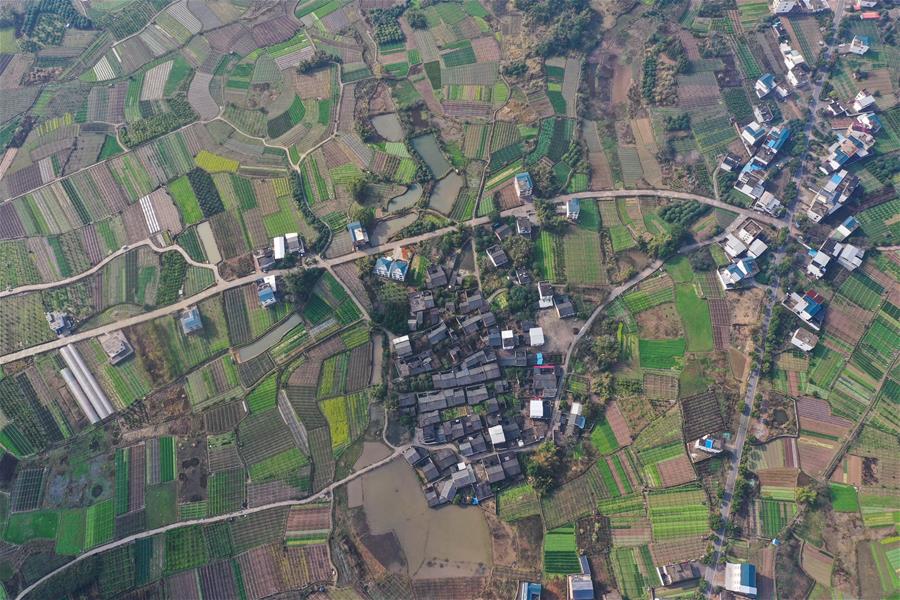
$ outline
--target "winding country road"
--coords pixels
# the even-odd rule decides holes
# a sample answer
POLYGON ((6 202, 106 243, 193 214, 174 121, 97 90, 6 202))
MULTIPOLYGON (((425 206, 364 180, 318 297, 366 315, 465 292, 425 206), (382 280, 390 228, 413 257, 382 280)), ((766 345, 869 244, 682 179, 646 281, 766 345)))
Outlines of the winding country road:
MULTIPOLYGON (((176 303, 89 330, 76 332, 71 335, 0 356, 0 365, 23 359, 73 343, 96 337, 181 311, 201 301, 233 288, 254 282, 263 275, 256 273, 232 280, 217 279, 216 284, 199 293, 176 303)), ((649 196, 697 201, 717 208, 721 208, 778 227, 786 227, 784 221, 746 209, 732 206, 717 200, 693 193, 664 190, 607 190, 564 195, 552 199, 556 203, 562 203, 574 198, 589 198, 610 199, 622 197, 649 196)), ((375 246, 334 258, 318 258, 318 263, 330 270, 334 266, 369 256, 393 251, 400 247, 414 244, 436 238, 456 230, 461 225, 452 225, 423 234, 375 246)), ((500 212, 502 216, 524 216, 535 209, 530 203, 500 212)), ((464 226, 472 227, 490 223, 489 217, 478 217, 465 222, 464 226)), ((93 273, 93 269, 64 281, 67 285, 93 273)), ((271 275, 284 275, 291 270, 276 270, 267 273, 271 275)), ((3 294, 10 295, 21 293, 28 290, 16 288, 3 294)), ((39 285, 42 289, 60 286, 60 282, 39 285)), ((199 266, 211 268, 208 264, 190 262, 199 266)))

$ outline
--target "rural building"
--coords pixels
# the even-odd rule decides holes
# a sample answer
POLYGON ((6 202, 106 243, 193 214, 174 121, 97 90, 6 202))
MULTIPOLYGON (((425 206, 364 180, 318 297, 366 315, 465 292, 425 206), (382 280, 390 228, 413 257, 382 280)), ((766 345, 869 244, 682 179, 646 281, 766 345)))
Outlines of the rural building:
POLYGON ((778 153, 790 137, 790 130, 786 127, 773 127, 766 135, 763 145, 757 153, 755 157, 760 163, 767 167, 774 160, 778 153))
POLYGON ((656 567, 663 586, 668 586, 691 581, 700 577, 701 571, 700 566, 694 561, 683 562, 656 567))
POLYGON ((813 350, 819 340, 818 336, 802 328, 799 328, 793 332, 791 339, 791 343, 796 347, 805 352, 813 350))
POLYGON ((501 241, 511 236, 512 234, 512 230, 507 224, 503 223, 498 226, 494 228, 494 234, 499 241, 501 241))
POLYGON ((386 257, 379 257, 376 261, 373 272, 376 276, 397 281, 405 281, 408 270, 409 264, 406 260, 396 260, 386 257))
POLYGON ((699 450, 713 455, 721 453, 724 449, 724 440, 721 436, 707 435, 695 441, 694 447, 699 450))
POLYGON ((195 305, 183 312, 180 318, 181 331, 186 335, 203 329, 203 325, 199 310, 195 305))
POLYGON ((720 164, 720 169, 724 171, 731 172, 737 171, 743 164, 740 157, 732 153, 728 152, 723 158, 720 164))
POLYGON ((762 195, 756 200, 753 206, 754 210, 777 217, 782 210, 782 205, 776 197, 768 191, 763 191, 762 195))
POLYGON ((853 216, 849 216, 832 232, 831 237, 839 241, 843 241, 859 228, 859 221, 853 216))
POLYGON ((819 222, 824 218, 838 210, 853 194, 859 186, 859 178, 855 175, 849 175, 847 170, 843 169, 830 176, 824 186, 815 191, 815 196, 807 212, 808 218, 814 222, 819 222))
POLYGON ((57 311, 45 312, 45 317, 51 330, 57 335, 61 336, 66 334, 70 331, 72 323, 69 315, 63 312, 57 311))
POLYGON ((750 244, 748 248, 747 253, 748 257, 755 259, 757 259, 764 254, 768 247, 766 243, 760 239, 754 239, 750 244))
POLYGON ((774 114, 770 107, 764 103, 754 105, 753 109, 753 113, 756 120, 761 123, 767 123, 771 122, 774 118, 774 114))
POLYGON ((875 98, 866 90, 862 90, 855 96, 851 106, 855 113, 861 113, 869 109, 875 105, 875 98))
POLYGON ((409 335, 399 337, 392 340, 392 343, 395 353, 400 356, 408 356, 412 354, 412 346, 410 340, 409 335))
POLYGON ((542 281, 538 283, 539 304, 539 308, 543 309, 552 307, 554 300, 554 292, 552 284, 548 281, 542 281))
POLYGON ((256 262, 259 270, 265 273, 275 266, 275 261, 272 255, 272 251, 270 249, 266 248, 255 253, 256 262))
POLYGON ((835 142, 830 146, 828 155, 823 163, 819 167, 820 171, 828 175, 857 160, 868 156, 871 145, 868 141, 855 135, 846 136, 839 133, 835 142))
POLYGON ((133 349, 126 338, 124 333, 120 330, 101 336, 99 339, 101 346, 108 357, 110 364, 115 365, 120 363, 133 354, 133 349))
POLYGON ((502 425, 499 424, 488 428, 488 433, 491 442, 494 447, 506 445, 506 440, 504 430, 502 425))
POLYGON ((531 399, 529 405, 529 417, 533 419, 543 419, 545 416, 545 412, 544 401, 536 399, 531 399))
POLYGON ((559 297, 555 302, 557 314, 560 319, 564 319, 574 317, 576 313, 575 309, 569 297, 564 295, 559 297))
POLYGON ((868 36, 857 36, 859 35, 853 37, 851 43, 847 44, 840 44, 838 47, 838 52, 842 54, 853 54, 861 56, 867 53, 870 48, 870 42, 868 36))
POLYGON ((274 305, 277 301, 276 294, 275 296, 276 289, 274 277, 266 277, 265 280, 257 280, 257 293, 259 302, 262 307, 268 307, 274 305))
POLYGON ((532 370, 532 392, 538 398, 554 398, 557 392, 558 386, 556 371, 555 367, 551 366, 534 366, 532 370))
POLYGON ((802 297, 794 291, 785 297, 782 304, 808 325, 818 331, 821 327, 824 317, 824 297, 813 290, 807 290, 802 297))
POLYGON ((437 264, 430 264, 426 269, 425 277, 426 281, 426 286, 431 289, 448 285, 447 276, 442 266, 437 264))
POLYGON ((523 236, 530 237, 532 233, 532 229, 531 222, 527 217, 516 217, 516 233, 523 236))
POLYGON ((498 268, 506 265, 509 261, 507 256, 502 248, 498 245, 495 245, 487 248, 486 253, 493 266, 498 268))
POLYGON ((543 346, 545 342, 544 335, 543 331, 541 327, 533 327, 529 329, 529 345, 533 347, 538 347, 543 346))
POLYGON ((347 228, 349 232, 354 249, 359 249, 365 247, 369 244, 369 236, 365 229, 359 221, 355 221, 348 224, 347 228))
POLYGON ((305 254, 305 248, 302 240, 296 232, 292 233, 288 233, 284 235, 287 253, 303 255, 305 254))
POLYGON ((756 598, 757 594, 756 569, 754 565, 747 563, 726 563, 725 576, 725 589, 738 595, 750 598, 756 598))
POLYGON ((783 42, 779 44, 779 48, 782 54, 785 67, 790 71, 798 67, 805 67, 806 63, 805 59, 801 53, 794 49, 792 47, 789 43, 783 42))
POLYGON ((807 274, 816 279, 823 278, 832 259, 835 259, 838 264, 849 271, 853 271, 860 266, 865 254, 865 250, 847 242, 840 242, 831 237, 824 241, 818 250, 809 249, 811 260, 807 268, 807 274))
POLYGON ((860 13, 860 20, 880 20, 880 13, 876 11, 869 11, 860 13))
POLYGON ((514 179, 514 186, 517 196, 521 199, 530 198, 533 193, 533 183, 530 175, 527 171, 516 175, 514 179))
POLYGON ((526 582, 520 582, 516 600, 540 600, 542 592, 542 587, 540 583, 526 582))
POLYGON ((766 130, 760 123, 753 121, 741 129, 741 137, 745 144, 750 147, 754 146, 762 140, 766 135, 766 130))
POLYGON ((766 96, 773 91, 776 86, 775 77, 770 73, 766 73, 759 78, 755 83, 754 87, 756 94, 760 99, 766 96))
POLYGON ((434 297, 431 291, 417 291, 409 294, 408 299, 409 297, 410 312, 414 314, 418 312, 426 311, 435 307, 434 297))
POLYGON ((728 257, 732 259, 737 258, 747 251, 747 247, 738 237, 731 233, 728 233, 722 241, 720 245, 728 257))
POLYGON ((578 221, 580 214, 580 202, 576 197, 567 201, 566 206, 566 218, 572 221, 578 221))
POLYGON ((594 596, 593 583, 590 575, 580 574, 573 574, 567 576, 567 596, 568 600, 594 600, 594 596))
POLYGON ((501 338, 502 342, 501 344, 503 349, 508 350, 514 349, 516 345, 516 336, 512 330, 503 330, 501 333, 501 338))
POLYGON ((720 283, 725 290, 730 290, 738 288, 747 283, 760 271, 755 260, 751 258, 742 258, 729 265, 718 270, 717 273, 720 283))
POLYGON ((273 249, 273 256, 275 260, 281 260, 285 258, 286 252, 286 247, 285 240, 283 236, 278 236, 273 239, 272 243, 273 249))

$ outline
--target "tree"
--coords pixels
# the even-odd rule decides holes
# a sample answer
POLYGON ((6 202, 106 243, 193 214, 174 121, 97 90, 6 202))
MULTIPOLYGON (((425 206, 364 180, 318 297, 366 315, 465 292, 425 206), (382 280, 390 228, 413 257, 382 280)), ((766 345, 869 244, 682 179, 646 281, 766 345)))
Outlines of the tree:
POLYGON ((619 358, 620 349, 620 345, 617 339, 611 335, 604 334, 595 337, 592 344, 592 349, 600 370, 610 370, 619 358))
POLYGON ((298 308, 306 302, 311 294, 314 287, 324 272, 323 268, 308 268, 288 273, 285 278, 287 285, 288 294, 294 305, 298 308))
POLYGON ((348 216, 351 221, 359 221, 365 229, 371 228, 375 221, 375 213, 373 208, 356 203, 353 203, 348 210, 348 216))
POLYGON ((408 23, 413 29, 427 29, 428 25, 427 20, 423 11, 418 9, 410 9, 406 11, 405 16, 408 23))
POLYGON ((534 288, 525 286, 515 286, 508 293, 508 309, 511 314, 521 314, 530 316, 534 307, 538 300, 537 293, 534 288))
POLYGON ((513 264, 517 268, 522 268, 531 264, 532 256, 533 242, 529 239, 518 235, 507 238, 504 244, 505 250, 513 264))
POLYGON ((538 447, 536 451, 526 458, 526 473, 529 484, 541 495, 545 495, 555 487, 562 463, 558 448, 554 442, 547 440, 538 447))
POLYGON ((805 487, 800 487, 795 490, 795 499, 798 504, 808 506, 814 505, 818 497, 818 492, 813 486, 803 486, 805 487))

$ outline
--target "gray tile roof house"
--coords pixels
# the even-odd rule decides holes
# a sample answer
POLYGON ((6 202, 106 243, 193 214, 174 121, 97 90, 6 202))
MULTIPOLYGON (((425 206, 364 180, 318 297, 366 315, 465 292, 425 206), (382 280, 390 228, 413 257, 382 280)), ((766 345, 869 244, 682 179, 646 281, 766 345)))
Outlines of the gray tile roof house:
POLYGON ((534 366, 532 372, 532 387, 536 395, 540 397, 547 398, 555 397, 558 385, 556 373, 554 367, 542 367, 534 366))
POLYGON ((404 457, 410 465, 415 465, 420 461, 427 456, 426 452, 420 448, 413 446, 411 446, 402 452, 404 457))
POLYGON ((438 287, 444 286, 448 284, 447 276, 442 266, 435 264, 431 264, 426 269, 426 275, 425 273, 427 287, 432 289, 438 287))
POLYGON ((418 416, 418 426, 423 428, 428 426, 433 425, 440 423, 440 416, 439 411, 436 410, 428 412, 420 412, 418 416))
POLYGON ((532 232, 532 226, 530 220, 526 217, 516 217, 516 228, 517 234, 524 236, 530 237, 532 232))
POLYGON ((410 356, 413 352, 412 346, 409 335, 406 335, 392 340, 392 344, 395 352, 400 356, 410 356))
POLYGON ((469 464, 463 469, 452 473, 449 480, 439 484, 440 497, 446 502, 450 502, 460 490, 468 486, 473 485, 477 482, 474 471, 469 464))
POLYGON ((477 432, 477 433, 469 436, 464 440, 459 443, 459 447, 461 455, 467 458, 474 455, 487 451, 487 443, 482 432, 477 432))
POLYGON ((466 292, 462 301, 458 302, 457 312, 461 314, 467 314, 477 310, 480 310, 486 306, 483 296, 479 290, 475 292, 466 292))
POLYGON ((466 388, 465 387, 466 401, 469 405, 473 405, 481 403, 489 398, 489 393, 485 385, 480 385, 470 386, 466 388))
POLYGON ((402 393, 398 395, 398 406, 401 408, 407 408, 411 407, 416 406, 417 402, 416 394, 411 392, 407 393, 402 393))
POLYGON ((495 362, 472 368, 464 368, 457 370, 442 372, 432 376, 432 381, 434 388, 443 389, 470 385, 500 378, 500 373, 499 365, 495 362))
POLYGON ((500 460, 504 471, 509 478, 514 478, 519 476, 522 472, 520 463, 516 454, 512 452, 500 455, 500 460))
POLYGON ((428 507, 431 508, 437 507, 443 503, 440 498, 434 486, 429 485, 423 488, 423 493, 425 497, 428 507))
POLYGON ((409 298, 410 312, 413 313, 421 312, 435 307, 433 295, 431 291, 418 291, 409 294, 409 298))
POLYGON ((423 477, 429 482, 432 482, 440 478, 441 474, 431 458, 429 457, 422 462, 418 467, 422 473, 423 477))
POLYGON ((488 481, 491 483, 498 483, 505 480, 506 476, 498 456, 495 454, 486 457, 481 461, 486 473, 488 481))
POLYGON ((567 296, 558 296, 555 300, 556 311, 560 319, 564 319, 574 317, 576 313, 575 309, 569 297, 567 296))
POLYGON ((442 471, 459 462, 456 453, 449 449, 445 448, 438 450, 431 455, 437 467, 442 471))
POLYGON ((445 323, 441 322, 439 325, 427 333, 426 336, 429 344, 433 346, 439 343, 448 337, 448 329, 445 323))
POLYGON ((503 249, 499 245, 495 245, 487 248, 486 253, 493 266, 499 268, 505 266, 509 261, 507 256, 503 249))
POLYGON ((494 229, 494 233, 498 240, 504 240, 512 235, 512 230, 509 226, 504 223, 494 229))

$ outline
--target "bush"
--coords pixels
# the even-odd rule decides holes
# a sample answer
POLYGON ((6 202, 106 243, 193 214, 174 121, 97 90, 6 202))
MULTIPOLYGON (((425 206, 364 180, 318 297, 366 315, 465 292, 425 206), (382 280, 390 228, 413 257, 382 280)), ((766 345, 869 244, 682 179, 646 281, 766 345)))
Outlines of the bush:
POLYGON ((168 101, 168 111, 153 115, 135 122, 121 129, 121 139, 125 145, 131 147, 174 131, 198 119, 198 115, 193 110, 184 94, 179 94, 168 101))
POLYGON ((659 210, 659 214, 666 222, 679 225, 686 227, 691 225, 701 217, 709 212, 710 208, 708 205, 702 204, 694 200, 680 201, 666 206, 659 210))
POLYGON ((210 174, 201 168, 197 167, 187 173, 187 177, 205 218, 208 218, 225 210, 224 206, 210 174))

